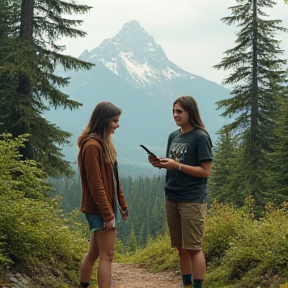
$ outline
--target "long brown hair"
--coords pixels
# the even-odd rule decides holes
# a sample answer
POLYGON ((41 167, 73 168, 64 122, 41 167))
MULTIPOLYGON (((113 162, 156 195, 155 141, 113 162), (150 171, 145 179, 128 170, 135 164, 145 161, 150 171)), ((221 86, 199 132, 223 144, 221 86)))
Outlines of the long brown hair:
POLYGON ((107 130, 107 125, 109 121, 113 119, 113 117, 121 115, 122 110, 110 102, 100 102, 94 109, 91 116, 89 121, 86 127, 78 138, 77 145, 80 149, 83 142, 88 136, 92 134, 96 134, 99 138, 103 140, 106 145, 107 145, 108 151, 112 157, 113 161, 116 159, 116 152, 111 138, 111 134, 107 130))
POLYGON ((192 126, 196 128, 198 128, 204 131, 208 134, 208 133, 201 119, 200 114, 196 100, 192 97, 187 95, 183 96, 181 96, 176 99, 173 104, 173 107, 177 102, 189 115, 189 121, 192 126))
POLYGON ((207 133, 207 135, 208 135, 211 147, 213 147, 212 141, 209 134, 204 125, 200 116, 200 114, 196 100, 191 96, 185 95, 186 96, 181 96, 176 99, 173 104, 173 107, 177 102, 189 115, 189 121, 192 126, 200 129, 207 133))

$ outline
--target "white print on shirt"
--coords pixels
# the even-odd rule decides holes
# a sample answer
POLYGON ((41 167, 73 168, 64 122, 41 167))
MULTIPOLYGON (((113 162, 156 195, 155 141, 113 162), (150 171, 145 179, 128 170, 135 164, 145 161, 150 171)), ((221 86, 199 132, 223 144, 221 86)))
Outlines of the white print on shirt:
POLYGON ((178 162, 184 163, 185 157, 186 152, 187 154, 187 150, 188 146, 187 143, 172 143, 170 147, 169 154, 169 158, 171 158, 178 162))

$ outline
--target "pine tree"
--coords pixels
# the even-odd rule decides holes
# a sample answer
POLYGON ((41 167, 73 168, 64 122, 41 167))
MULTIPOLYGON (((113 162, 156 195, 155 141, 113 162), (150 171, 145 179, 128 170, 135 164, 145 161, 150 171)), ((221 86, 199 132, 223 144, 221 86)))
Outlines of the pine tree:
POLYGON ((208 193, 209 204, 216 200, 220 203, 233 203, 239 206, 244 206, 245 196, 243 184, 240 176, 244 174, 239 163, 242 157, 241 151, 241 147, 237 146, 237 142, 233 136, 228 132, 224 133, 220 133, 220 136, 215 146, 213 161, 212 165, 213 165, 211 176, 209 179, 209 195, 208 193))
POLYGON ((287 119, 288 111, 288 98, 286 95, 279 100, 281 104, 280 106, 275 129, 276 138, 272 146, 274 150, 269 156, 272 164, 272 175, 267 181, 267 185, 270 189, 268 191, 265 195, 267 202, 270 201, 280 206, 284 202, 288 203, 288 161, 287 163, 288 155, 288 138, 287 134, 288 124, 288 117, 287 119))
MULTIPOLYGON (((0 60, 2 63, 4 56, 5 58, 4 50, 3 50, 8 38, 9 32, 9 27, 8 22, 9 24, 10 11, 9 7, 8 2, 4 1, 0 1, 0 35, 1 39, 0 43, 0 47, 1 55, 0 60)), ((0 67, 2 67, 3 63, 0 64, 2 64, 0 67)))
POLYGON ((222 116, 232 118, 232 122, 224 126, 224 133, 231 132, 238 136, 238 145, 244 148, 243 153, 244 160, 241 163, 244 174, 242 180, 245 185, 245 191, 255 199, 256 206, 260 206, 264 205, 263 194, 267 188, 265 179, 269 174, 269 164, 267 153, 273 151, 271 146, 274 137, 275 119, 277 112, 277 93, 281 93, 283 89, 285 71, 283 67, 286 61, 279 58, 283 53, 279 46, 280 41, 275 38, 276 33, 280 31, 288 32, 278 25, 282 20, 266 20, 263 18, 269 16, 262 10, 265 8, 271 8, 276 4, 274 1, 258 0, 238 0, 239 5, 229 8, 233 15, 222 19, 222 20, 229 25, 236 23, 241 29, 237 35, 236 46, 232 49, 225 51, 226 56, 223 59, 220 64, 213 66, 217 69, 231 70, 232 72, 228 78, 224 79, 223 84, 228 84, 234 87, 231 93, 233 97, 218 102, 218 107, 224 109, 222 116))
POLYGON ((91 7, 84 5, 79 5, 69 1, 51 0, 22 0, 18 6, 20 1, 6 0, 13 8, 13 16, 8 24, 16 30, 8 37, 11 44, 5 48, 5 61, 0 72, 1 84, 4 77, 9 79, 9 94, 6 87, 0 86, 0 95, 1 99, 0 110, 6 112, 1 114, 0 123, 1 121, 0 132, 11 132, 15 138, 19 135, 29 133, 29 140, 21 152, 23 158, 33 159, 42 164, 45 171, 52 177, 56 177, 62 174, 71 175, 72 170, 61 151, 61 145, 68 143, 69 132, 63 131, 54 124, 49 122, 43 117, 43 113, 51 108, 63 107, 72 110, 78 108, 81 104, 72 100, 64 93, 60 89, 69 83, 69 79, 55 74, 56 67, 61 66, 66 70, 73 69, 89 69, 92 65, 61 53, 66 48, 56 43, 64 36, 73 37, 85 37, 85 32, 74 28, 81 24, 81 20, 67 19, 63 16, 87 12, 91 7))
POLYGON ((137 250, 137 241, 134 231, 133 226, 132 229, 131 233, 129 237, 129 242, 128 251, 133 253, 134 252, 137 250))
POLYGON ((14 30, 10 23, 12 22, 13 8, 13 3, 6 1, 0 1, 0 40, 1 38, 0 45, 0 101, 1 105, 0 122, 0 131, 3 124, 3 118, 8 115, 9 111, 9 101, 6 101, 8 105, 3 105, 5 102, 5 100, 9 100, 11 99, 5 99, 3 95, 8 95, 12 96, 14 92, 14 86, 17 85, 13 81, 9 76, 9 72, 4 72, 4 66, 7 61, 7 54, 11 49, 13 45, 13 39, 11 39, 14 30))

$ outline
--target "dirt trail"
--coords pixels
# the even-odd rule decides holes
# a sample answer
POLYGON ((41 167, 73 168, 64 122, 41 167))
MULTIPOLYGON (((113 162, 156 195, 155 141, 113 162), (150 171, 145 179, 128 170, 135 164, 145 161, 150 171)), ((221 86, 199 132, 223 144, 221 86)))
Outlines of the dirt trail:
POLYGON ((181 287, 180 282, 180 276, 175 273, 170 272, 152 273, 142 268, 138 268, 134 265, 118 263, 112 263, 112 277, 115 284, 117 288, 159 288, 157 287, 174 288, 181 287))

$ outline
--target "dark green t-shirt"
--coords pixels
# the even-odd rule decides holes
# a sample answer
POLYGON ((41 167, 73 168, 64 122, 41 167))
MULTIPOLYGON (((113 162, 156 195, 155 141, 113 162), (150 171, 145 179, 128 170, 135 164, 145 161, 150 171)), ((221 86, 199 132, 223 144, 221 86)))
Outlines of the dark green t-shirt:
MULTIPOLYGON (((210 138, 206 132, 196 128, 185 134, 182 134, 179 129, 171 133, 168 140, 166 155, 167 158, 171 158, 178 162, 192 166, 200 166, 200 161, 212 161, 212 146, 210 138)), ((167 170, 166 176, 165 195, 169 200, 178 202, 197 202, 202 203, 206 202, 208 192, 207 189, 207 178, 194 177, 176 169, 171 170, 167 170)))

